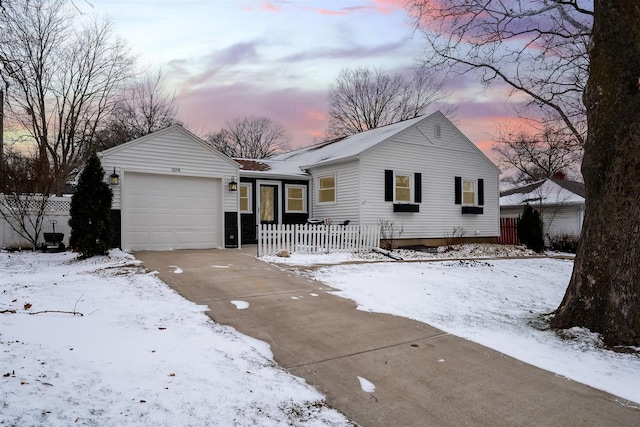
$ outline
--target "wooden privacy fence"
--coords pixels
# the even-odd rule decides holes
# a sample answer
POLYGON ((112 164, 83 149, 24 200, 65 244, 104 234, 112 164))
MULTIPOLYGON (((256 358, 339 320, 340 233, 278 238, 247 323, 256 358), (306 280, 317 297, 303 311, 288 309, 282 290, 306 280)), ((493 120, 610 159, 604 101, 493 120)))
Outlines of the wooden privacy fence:
POLYGON ((503 244, 518 245, 520 244, 517 234, 517 228, 518 218, 500 218, 500 235, 497 243, 503 244))
POLYGON ((285 250, 291 253, 318 253, 355 252, 369 250, 380 245, 380 227, 376 225, 320 225, 298 224, 263 224, 258 227, 258 256, 269 255, 285 250))

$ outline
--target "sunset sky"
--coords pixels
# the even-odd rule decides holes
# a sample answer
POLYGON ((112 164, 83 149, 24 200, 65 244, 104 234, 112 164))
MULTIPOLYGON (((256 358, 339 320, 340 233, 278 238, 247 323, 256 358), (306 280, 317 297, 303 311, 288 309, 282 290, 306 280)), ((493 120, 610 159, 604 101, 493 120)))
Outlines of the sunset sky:
MULTIPOLYGON (((388 71, 406 70, 419 60, 424 44, 419 33, 413 31, 410 19, 402 5, 403 0, 168 0, 92 0, 87 3, 75 2, 82 12, 111 16, 116 31, 139 57, 139 65, 162 70, 167 79, 167 87, 176 92, 180 119, 198 136, 218 129, 233 118, 251 115, 266 116, 280 123, 291 134, 293 147, 308 145, 323 133, 327 125, 327 90, 341 69, 356 66, 383 67, 388 71)), ((505 91, 497 88, 484 92, 478 80, 471 75, 449 80, 450 102, 458 107, 454 121, 471 140, 487 152, 499 125, 513 115, 505 91)))

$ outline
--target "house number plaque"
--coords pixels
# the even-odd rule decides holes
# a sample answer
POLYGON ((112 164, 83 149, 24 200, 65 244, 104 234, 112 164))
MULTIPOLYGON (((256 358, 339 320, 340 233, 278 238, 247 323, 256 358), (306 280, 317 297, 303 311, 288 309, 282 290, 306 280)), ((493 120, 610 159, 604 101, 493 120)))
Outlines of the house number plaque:
POLYGON ((177 173, 181 172, 181 169, 179 168, 171 168, 171 170, 172 172, 177 173))

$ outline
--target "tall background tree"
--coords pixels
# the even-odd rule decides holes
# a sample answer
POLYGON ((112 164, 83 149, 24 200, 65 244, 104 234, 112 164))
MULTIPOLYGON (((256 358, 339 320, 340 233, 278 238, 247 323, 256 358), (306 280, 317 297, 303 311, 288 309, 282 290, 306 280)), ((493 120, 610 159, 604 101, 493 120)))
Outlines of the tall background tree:
POLYGON ((503 181, 510 184, 528 183, 551 177, 560 173, 572 177, 578 178, 580 164, 583 153, 583 147, 565 127, 557 128, 557 122, 549 122, 527 121, 528 126, 501 131, 492 149, 498 156, 498 162, 503 172, 503 181))
POLYGON ((28 131, 35 146, 42 174, 56 178, 56 192, 60 192, 71 172, 82 163, 95 144, 95 135, 102 121, 114 107, 117 94, 132 75, 134 59, 129 53, 123 41, 115 37, 108 20, 92 20, 79 14, 70 2, 63 0, 17 0, 3 3, 4 9, 0 16, 0 76, 6 89, 8 116, 20 127, 28 131))
POLYGON ((97 132, 97 144, 100 149, 106 149, 132 140, 176 124, 182 124, 177 118, 178 111, 175 99, 175 93, 169 91, 165 85, 162 70, 146 72, 133 81, 125 89, 119 98, 110 114, 106 119, 106 124, 97 132))
POLYGON ((640 235, 638 224, 640 188, 640 96, 638 77, 640 66, 640 4, 634 0, 520 0, 472 2, 464 0, 415 0, 408 4, 424 34, 431 53, 426 62, 447 66, 458 72, 479 71, 481 81, 486 84, 499 80, 529 98, 528 106, 540 106, 561 121, 584 147, 582 169, 586 190, 586 212, 572 277, 564 298, 551 322, 552 327, 563 328, 582 326, 600 334, 609 345, 640 344, 640 252, 636 244, 640 235))
POLYGON ((361 67, 353 69, 346 68, 341 71, 330 88, 328 93, 329 111, 329 122, 326 134, 327 139, 334 139, 420 116, 424 113, 428 106, 443 99, 446 95, 443 89, 444 82, 440 80, 425 67, 415 68, 411 79, 399 74, 391 75, 381 68, 371 68, 361 67))
POLYGON ((278 123, 266 117, 249 116, 242 118, 236 118, 226 123, 224 128, 219 131, 208 134, 205 138, 211 145, 223 153, 231 157, 254 159, 267 158, 279 152, 286 150, 290 141, 290 137, 286 130, 278 123))

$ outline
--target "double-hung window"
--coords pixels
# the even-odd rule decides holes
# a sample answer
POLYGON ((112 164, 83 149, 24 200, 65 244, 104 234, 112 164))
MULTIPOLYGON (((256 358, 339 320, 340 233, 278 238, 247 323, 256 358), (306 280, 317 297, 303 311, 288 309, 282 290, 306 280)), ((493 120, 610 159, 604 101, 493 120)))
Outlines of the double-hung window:
POLYGON ((483 214, 484 198, 484 179, 480 178, 476 179, 464 179, 458 176, 455 179, 455 204, 462 205, 462 214, 483 214))
POLYGON ((326 176, 322 176, 318 178, 318 203, 336 203, 336 175, 328 175, 326 176))
POLYGON ((398 203, 412 203, 412 179, 411 175, 395 174, 394 201, 398 203))
POLYGON ((239 191, 240 213, 252 213, 251 187, 252 187, 250 183, 239 183, 239 191))
POLYGON ((307 212, 306 195, 306 186, 300 185, 285 185, 286 199, 286 212, 291 213, 303 213, 307 212))
POLYGON ((476 189, 476 180, 463 180, 462 197, 462 204, 466 206, 477 206, 476 189))

